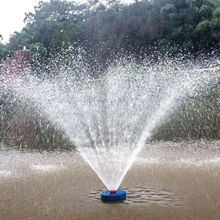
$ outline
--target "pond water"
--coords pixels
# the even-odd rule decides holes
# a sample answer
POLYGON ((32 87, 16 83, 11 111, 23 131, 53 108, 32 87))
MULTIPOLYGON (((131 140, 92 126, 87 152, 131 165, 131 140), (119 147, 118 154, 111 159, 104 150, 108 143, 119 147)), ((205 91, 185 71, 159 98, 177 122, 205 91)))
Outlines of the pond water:
POLYGON ((62 152, 58 151, 54 152, 22 151, 9 149, 3 146, 1 147, 0 158, 0 219, 164 219, 218 219, 220 215, 220 141, 201 141, 197 142, 161 142, 147 143, 144 149, 138 156, 134 164, 125 177, 120 187, 127 191, 127 200, 119 203, 103 203, 100 199, 100 194, 105 188, 94 172, 80 156, 77 152, 66 151, 62 152))

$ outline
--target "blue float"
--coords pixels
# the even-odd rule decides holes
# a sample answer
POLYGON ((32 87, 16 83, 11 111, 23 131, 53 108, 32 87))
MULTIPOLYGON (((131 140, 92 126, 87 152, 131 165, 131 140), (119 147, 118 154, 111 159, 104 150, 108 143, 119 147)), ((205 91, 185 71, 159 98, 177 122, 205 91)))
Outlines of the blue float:
POLYGON ((112 190, 110 191, 108 190, 101 193, 101 200, 104 201, 121 201, 126 199, 126 192, 122 190, 112 190))

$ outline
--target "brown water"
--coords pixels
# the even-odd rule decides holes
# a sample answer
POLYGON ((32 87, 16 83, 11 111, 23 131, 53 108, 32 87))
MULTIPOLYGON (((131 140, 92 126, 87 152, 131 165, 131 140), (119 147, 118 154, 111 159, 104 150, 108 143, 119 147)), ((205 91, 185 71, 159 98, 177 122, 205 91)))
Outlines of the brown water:
POLYGON ((103 203, 100 199, 100 194, 105 188, 96 175, 86 163, 81 159, 79 155, 73 152, 47 152, 43 153, 2 149, 0 156, 0 219, 106 219, 176 219, 220 219, 220 141, 211 142, 203 141, 204 142, 182 143, 165 142, 161 143, 147 144, 126 176, 120 188, 127 191, 127 199, 125 202, 113 203, 103 203))

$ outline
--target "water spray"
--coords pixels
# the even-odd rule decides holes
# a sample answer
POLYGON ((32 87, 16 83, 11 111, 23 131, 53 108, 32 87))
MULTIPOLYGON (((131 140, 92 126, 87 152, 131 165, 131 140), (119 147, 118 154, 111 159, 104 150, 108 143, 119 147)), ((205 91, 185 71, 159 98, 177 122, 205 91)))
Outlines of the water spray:
POLYGON ((167 62, 149 63, 136 64, 131 62, 109 68, 106 73, 97 78, 86 77, 84 73, 59 71, 50 79, 42 79, 31 75, 19 78, 15 77, 9 80, 8 76, 1 87, 11 89, 16 99, 38 112, 40 116, 46 117, 49 122, 57 128, 62 131, 67 138, 76 146, 80 154, 96 173, 105 186, 110 189, 101 193, 101 197, 102 201, 120 201, 126 199, 126 192, 118 189, 124 177, 134 162, 137 155, 145 145, 146 140, 150 138, 154 130, 158 128, 164 121, 168 115, 190 99, 206 92, 212 83, 216 84, 219 79, 219 67, 213 68, 204 68, 202 64, 194 64, 189 61, 188 63, 180 64, 174 60, 168 60, 167 62))

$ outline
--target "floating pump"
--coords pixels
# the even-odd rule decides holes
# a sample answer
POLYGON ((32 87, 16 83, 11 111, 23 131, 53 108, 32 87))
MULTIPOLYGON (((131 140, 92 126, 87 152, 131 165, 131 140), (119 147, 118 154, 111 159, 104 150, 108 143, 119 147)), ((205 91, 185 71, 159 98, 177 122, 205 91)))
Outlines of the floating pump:
POLYGON ((126 199, 126 192, 122 190, 108 190, 106 191, 105 191, 101 193, 101 197, 102 201, 121 201, 126 199))

